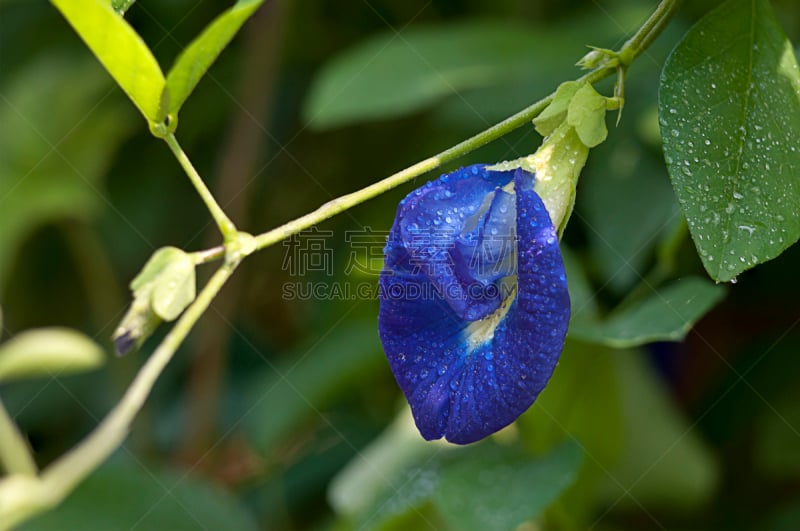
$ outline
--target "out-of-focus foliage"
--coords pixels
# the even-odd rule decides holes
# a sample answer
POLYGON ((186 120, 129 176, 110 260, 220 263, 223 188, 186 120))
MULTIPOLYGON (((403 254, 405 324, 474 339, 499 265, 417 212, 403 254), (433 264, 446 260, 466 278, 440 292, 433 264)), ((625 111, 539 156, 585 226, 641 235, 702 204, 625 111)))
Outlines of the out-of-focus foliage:
POLYGON ((0 345, 0 382, 37 377, 46 377, 85 371, 98 367, 105 361, 102 349, 95 343, 81 334, 70 329, 50 328, 22 331, 8 341, 0 345))
POLYGON ((0 219, 0 286, 8 281, 8 270, 24 238, 44 223, 57 219, 73 218, 84 219, 109 206, 99 187, 121 141, 131 133, 136 118, 122 102, 106 98, 111 89, 104 71, 89 58, 75 51, 68 54, 56 50, 50 54, 34 57, 17 69, 13 77, 4 76, 0 136, 0 194, 2 200, 2 215, 0 219))
MULTIPOLYGON (((519 103, 531 102, 553 90, 553 84, 544 80, 571 77, 575 71, 571 61, 563 62, 560 54, 544 54, 532 65, 530 50, 558 49, 565 54, 571 50, 578 56, 585 47, 576 43, 584 41, 601 42, 620 37, 619 27, 606 23, 599 24, 584 14, 553 26, 544 23, 479 19, 428 27, 412 28, 401 33, 383 32, 343 53, 324 67, 310 92, 305 109, 306 120, 312 128, 324 129, 364 120, 401 116, 462 94, 494 89, 504 91, 522 86, 528 93, 528 98, 519 103)), ((623 23, 635 24, 648 10, 644 9, 622 12, 623 23)), ((508 113, 519 110, 508 106, 508 113)), ((503 104, 496 101, 491 105, 503 104)))
MULTIPOLYGON (((670 182, 659 140, 657 88, 668 53, 695 22, 719 2, 687 2, 679 17, 628 73, 621 122, 607 121, 608 140, 591 152, 580 182, 575 214, 565 233, 574 330, 551 382, 527 414, 493 440, 465 449, 424 442, 398 409, 401 400, 377 340, 375 288, 383 240, 399 200, 422 180, 408 184, 249 259, 189 339, 158 384, 123 449, 53 512, 31 522, 26 528, 254 529, 512 529, 528 518, 542 529, 796 529, 800 523, 800 422, 796 405, 800 251, 792 247, 778 259, 739 274, 736 286, 713 286, 687 233, 670 182), (683 343, 643 343, 683 337, 683 343)), ((590 45, 615 49, 639 26, 655 4, 628 0, 592 2, 437 0, 426 4, 396 0, 353 2, 271 0, 261 7, 198 83, 182 107, 177 134, 189 156, 242 229, 258 233, 433 154, 526 106, 581 73, 574 65, 590 45)), ((127 286, 156 249, 170 245, 192 252, 219 243, 207 214, 164 144, 151 136, 143 119, 54 7, 44 2, 0 1, 0 303, 3 309, 3 339, 34 327, 72 326, 110 348, 110 335, 127 308, 127 286)), ((43 466, 78 442, 114 404, 158 338, 154 337, 137 353, 85 374, 0 383, 0 394, 43 466)), ((137 0, 125 16, 162 66, 169 66, 231 3, 137 0)), ((458 164, 512 159, 532 152, 541 140, 531 125, 483 148, 458 164)), ((794 1, 771 2, 794 44, 800 36, 800 8, 794 1)), ((239 2, 223 25, 237 23, 248 2, 239 2)), ((608 81, 595 88, 608 97, 613 87, 608 81)))
POLYGON ((132 528, 156 531, 168 529, 177 531, 209 528, 220 529, 253 530, 258 529, 256 522, 237 502, 234 496, 214 484, 186 473, 146 467, 135 459, 119 456, 99 469, 72 494, 68 500, 55 511, 36 518, 20 528, 29 531, 53 531, 67 529, 92 529, 119 530, 132 528))
POLYGON ((695 277, 687 277, 652 292, 646 299, 621 307, 603 321, 574 321, 570 330, 571 337, 614 347, 630 347, 660 341, 679 341, 683 339, 694 324, 724 296, 725 290, 705 280, 695 277))

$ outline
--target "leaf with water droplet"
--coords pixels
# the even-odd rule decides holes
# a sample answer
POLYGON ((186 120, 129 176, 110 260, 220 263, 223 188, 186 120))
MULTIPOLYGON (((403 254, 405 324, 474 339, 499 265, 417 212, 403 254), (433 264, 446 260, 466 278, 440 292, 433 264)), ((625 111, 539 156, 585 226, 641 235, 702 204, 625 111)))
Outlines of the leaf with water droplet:
POLYGON ((673 185, 700 256, 710 276, 719 281, 729 281, 745 270, 779 255, 800 237, 800 180, 800 151, 796 145, 800 134, 800 73, 792 47, 774 16, 768 0, 730 0, 700 20, 678 45, 666 63, 661 78, 659 110, 665 157, 673 185))

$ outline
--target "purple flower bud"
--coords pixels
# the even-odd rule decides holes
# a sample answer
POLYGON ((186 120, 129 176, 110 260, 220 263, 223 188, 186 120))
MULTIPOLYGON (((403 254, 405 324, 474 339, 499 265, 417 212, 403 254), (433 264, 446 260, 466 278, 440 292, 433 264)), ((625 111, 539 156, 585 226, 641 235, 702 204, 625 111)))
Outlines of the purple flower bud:
POLYGON ((532 404, 551 376, 564 344, 570 311, 566 280, 555 228, 539 195, 534 190, 534 175, 524 170, 492 171, 484 165, 474 165, 446 174, 409 194, 400 204, 385 250, 385 267, 380 279, 380 336, 393 373, 407 399, 420 432, 428 440, 444 437, 452 443, 465 444, 479 440, 510 424, 532 404))

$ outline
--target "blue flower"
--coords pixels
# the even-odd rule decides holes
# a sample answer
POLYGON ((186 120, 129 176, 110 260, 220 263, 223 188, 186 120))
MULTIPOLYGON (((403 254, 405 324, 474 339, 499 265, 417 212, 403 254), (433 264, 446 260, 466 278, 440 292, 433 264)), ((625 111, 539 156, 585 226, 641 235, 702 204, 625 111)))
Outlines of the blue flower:
POLYGON ((535 176, 523 169, 496 172, 483 165, 474 165, 446 174, 409 194, 400 204, 385 249, 385 266, 380 278, 380 336, 393 373, 411 407, 417 426, 425 440, 444 438, 453 443, 466 444, 479 440, 508 425, 529 408, 550 378, 563 347, 569 319, 569 297, 556 229, 544 204, 534 188, 535 176))

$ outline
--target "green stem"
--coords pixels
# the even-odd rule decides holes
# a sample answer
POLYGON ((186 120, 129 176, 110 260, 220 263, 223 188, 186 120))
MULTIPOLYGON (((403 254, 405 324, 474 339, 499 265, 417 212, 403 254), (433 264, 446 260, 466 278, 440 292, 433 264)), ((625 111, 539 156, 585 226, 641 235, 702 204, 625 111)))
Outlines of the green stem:
POLYGON ((226 251, 225 246, 217 246, 206 250, 198 251, 190 254, 195 264, 198 265, 210 262, 218 259, 224 256, 226 251))
MULTIPOLYGON (((358 191, 340 197, 326 203, 314 211, 274 229, 256 236, 256 249, 262 249, 355 206, 473 151, 478 148, 528 123, 541 113, 551 103, 554 93, 550 95, 497 124, 466 140, 432 157, 426 159, 358 191)), ((593 83, 607 76, 614 69, 599 69, 579 78, 593 83)))
POLYGON ((226 261, 214 274, 195 300, 187 309, 169 333, 143 366, 121 400, 94 431, 76 447, 53 463, 42 472, 37 487, 28 495, 13 498, 14 503, 4 505, 0 514, 0 528, 6 526, 10 527, 32 515, 57 504, 119 447, 127 436, 131 423, 143 405, 157 379, 191 329, 235 270, 238 263, 226 261))
POLYGON ((0 401, 0 462, 8 474, 22 474, 32 476, 37 475, 37 467, 28 449, 26 441, 11 417, 8 413, 2 401, 0 401))
MULTIPOLYGON (((263 249, 301 231, 309 228, 343 211, 353 207, 473 151, 491 141, 495 140, 524 125, 528 124, 544 110, 552 101, 555 93, 551 94, 499 123, 452 147, 356 192, 342 196, 323 205, 314 211, 274 229, 256 236, 256 248, 263 249)), ((629 57, 631 61, 641 55, 663 29, 676 10, 678 4, 677 0, 663 0, 637 33, 623 45, 619 52, 620 56, 629 57)), ((617 65, 601 65, 575 81, 594 84, 617 72, 617 65)))
POLYGON ((180 146, 174 134, 170 133, 163 138, 184 170, 215 221, 226 242, 237 234, 237 229, 233 223, 224 212, 205 183, 200 176, 180 146))
POLYGON ((680 0, 662 0, 651 15, 634 35, 623 46, 622 50, 630 54, 631 59, 634 59, 650 46, 655 39, 660 35, 678 9, 680 0))

